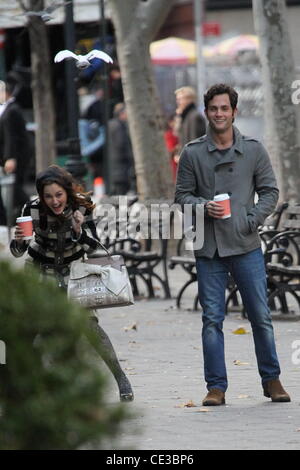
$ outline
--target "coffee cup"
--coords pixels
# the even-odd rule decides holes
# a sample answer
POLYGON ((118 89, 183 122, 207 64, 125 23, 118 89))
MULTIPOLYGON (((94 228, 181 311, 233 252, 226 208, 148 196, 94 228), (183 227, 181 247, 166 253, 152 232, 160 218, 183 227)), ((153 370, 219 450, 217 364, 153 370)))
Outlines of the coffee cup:
POLYGON ((33 236, 33 230, 32 217, 30 216, 25 216, 23 217, 18 217, 16 220, 17 225, 23 230, 23 238, 24 240, 28 240, 32 238, 33 236))
POLYGON ((214 201, 221 205, 223 208, 224 206, 224 215, 220 218, 225 219, 231 217, 230 198, 228 194, 226 193, 222 194, 220 194, 215 196, 214 199, 214 201))

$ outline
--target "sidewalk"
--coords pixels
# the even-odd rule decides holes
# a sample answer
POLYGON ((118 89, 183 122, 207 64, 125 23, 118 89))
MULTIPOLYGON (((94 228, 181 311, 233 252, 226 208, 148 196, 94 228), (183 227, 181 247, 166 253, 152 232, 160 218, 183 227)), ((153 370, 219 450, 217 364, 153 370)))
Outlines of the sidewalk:
MULTIPOLYGON (((119 440, 117 449, 175 449, 179 450, 200 449, 300 449, 300 364, 292 364, 292 354, 296 352, 292 347, 293 340, 300 340, 300 321, 274 320, 274 328, 282 372, 281 379, 292 398, 292 403, 273 403, 263 396, 257 369, 250 324, 237 313, 229 314, 224 323, 225 344, 229 383, 225 407, 202 407, 201 402, 206 393, 203 377, 203 366, 201 340, 201 320, 200 313, 184 310, 178 311, 173 300, 139 300, 132 306, 113 311, 105 310, 101 314, 101 324, 109 335, 134 389, 135 401, 129 405, 136 417, 128 423, 119 440), (241 325, 250 332, 242 335, 232 334, 241 325), (196 407, 183 406, 192 401, 196 407)), ((181 284, 183 272, 179 267, 170 273, 173 296, 181 284)), ((190 296, 189 307, 193 303, 190 296)))
MULTIPOLYGON (((263 396, 256 364, 252 335, 249 323, 237 313, 229 314, 224 323, 225 344, 229 383, 229 388, 226 394, 226 405, 219 407, 202 407, 201 402, 206 393, 203 377, 203 366, 201 342, 201 318, 199 313, 185 309, 178 311, 175 306, 175 300, 138 300, 133 306, 116 309, 103 309, 99 321, 110 337, 123 367, 132 383, 135 395, 134 402, 126 404, 134 414, 134 418, 125 424, 116 444, 107 443, 106 449, 122 450, 127 449, 163 450, 224 449, 300 449, 300 365, 292 362, 292 353, 299 361, 300 357, 292 347, 293 342, 300 339, 300 321, 273 320, 278 353, 282 370, 281 380, 292 398, 292 403, 273 403, 263 396), (232 333, 241 325, 250 332, 238 336, 232 333), (184 406, 193 401, 194 407, 184 406)), ((179 267, 170 272, 170 284, 174 297, 186 274, 179 267)), ((118 401, 117 385, 112 380, 108 401, 112 405, 118 401)), ((185 301, 185 306, 191 307, 193 298, 192 285, 189 296, 185 301)))

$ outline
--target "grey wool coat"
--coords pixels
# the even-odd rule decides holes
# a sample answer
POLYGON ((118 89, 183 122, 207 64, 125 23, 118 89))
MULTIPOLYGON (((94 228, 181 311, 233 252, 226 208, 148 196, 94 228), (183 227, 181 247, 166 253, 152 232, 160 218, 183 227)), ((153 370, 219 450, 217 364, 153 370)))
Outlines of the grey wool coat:
POLYGON ((221 257, 244 254, 261 246, 260 240, 257 229, 264 221, 267 216, 274 210, 278 200, 278 190, 275 177, 268 154, 263 145, 255 138, 243 136, 234 126, 234 143, 230 150, 224 155, 220 153, 212 139, 209 127, 207 134, 188 143, 182 151, 179 163, 175 195, 175 202, 181 205, 188 204, 204 204, 213 199, 216 194, 228 193, 230 197, 231 209, 231 217, 226 219, 217 219, 204 215, 204 243, 201 249, 195 251, 195 256, 212 258, 217 250, 221 257), (259 196, 255 204, 255 193, 259 196))

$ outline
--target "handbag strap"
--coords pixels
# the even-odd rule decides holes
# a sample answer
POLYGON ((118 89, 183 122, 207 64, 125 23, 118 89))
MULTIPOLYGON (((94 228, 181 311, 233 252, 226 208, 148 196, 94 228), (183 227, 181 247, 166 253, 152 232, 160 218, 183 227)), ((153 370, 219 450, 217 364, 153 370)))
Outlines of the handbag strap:
POLYGON ((98 240, 97 241, 97 242, 104 251, 106 252, 107 256, 111 257, 112 256, 111 254, 105 246, 98 240))

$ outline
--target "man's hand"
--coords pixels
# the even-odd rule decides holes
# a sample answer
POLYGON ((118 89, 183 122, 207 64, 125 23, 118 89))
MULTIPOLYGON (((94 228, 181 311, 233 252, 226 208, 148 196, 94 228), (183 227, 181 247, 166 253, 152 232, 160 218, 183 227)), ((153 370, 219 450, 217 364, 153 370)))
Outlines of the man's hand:
POLYGON ((4 170, 6 174, 14 173, 16 170, 17 164, 16 159, 11 158, 11 159, 6 160, 5 164, 4 165, 4 170))
POLYGON ((209 201, 206 205, 207 215, 211 217, 219 219, 220 217, 221 219, 224 214, 225 210, 223 206, 222 206, 218 203, 214 201, 209 201))

